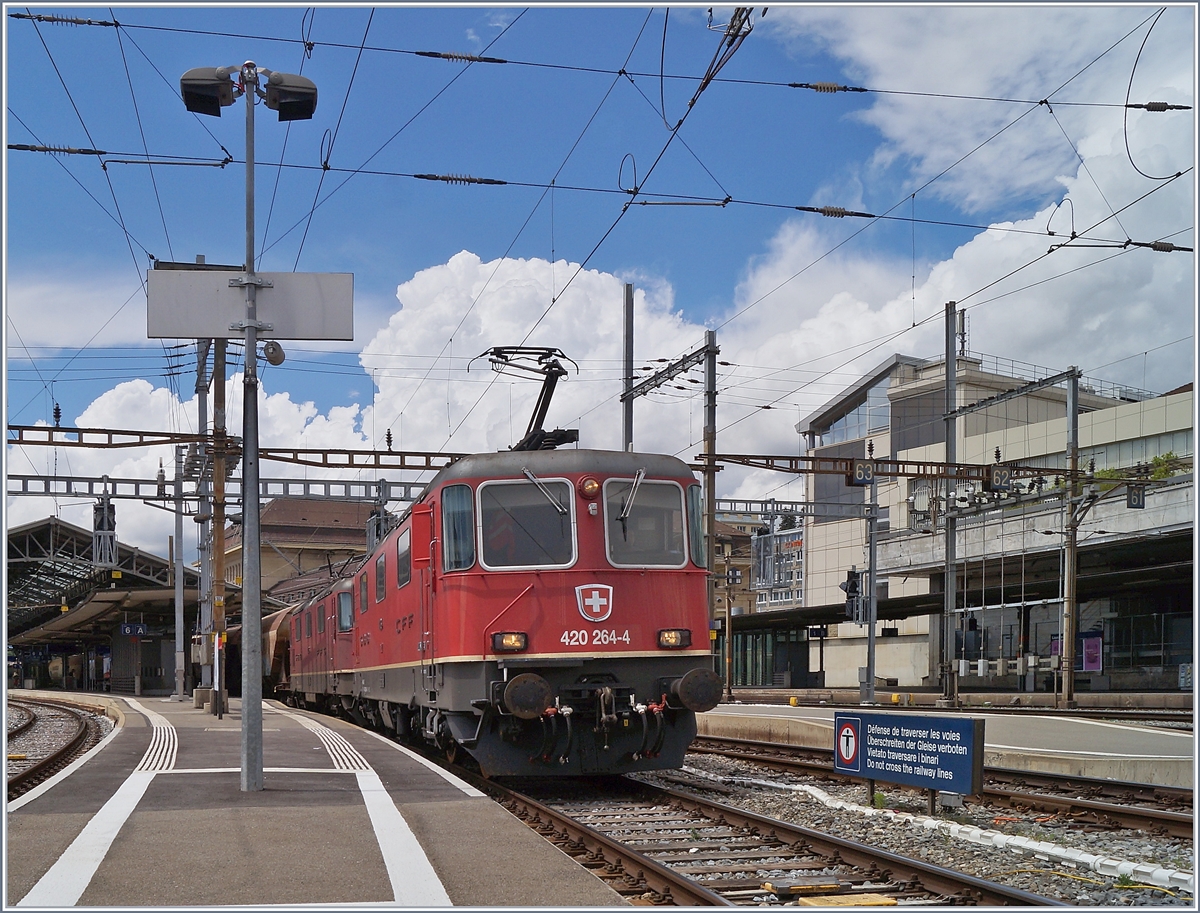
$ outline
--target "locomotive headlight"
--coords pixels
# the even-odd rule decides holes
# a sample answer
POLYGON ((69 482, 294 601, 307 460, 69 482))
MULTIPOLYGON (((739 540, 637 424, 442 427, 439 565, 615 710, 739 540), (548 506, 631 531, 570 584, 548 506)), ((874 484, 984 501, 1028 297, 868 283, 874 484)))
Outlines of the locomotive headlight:
POLYGON ((587 500, 593 500, 599 495, 601 487, 599 481, 592 477, 584 477, 578 484, 578 489, 580 496, 587 500))
POLYGON ((691 646, 692 640, 690 629, 666 629, 658 631, 658 644, 660 648, 671 649, 679 649, 691 646))
POLYGON ((492 647, 495 652, 517 652, 524 651, 527 647, 527 634, 520 632, 500 632, 492 634, 492 647))

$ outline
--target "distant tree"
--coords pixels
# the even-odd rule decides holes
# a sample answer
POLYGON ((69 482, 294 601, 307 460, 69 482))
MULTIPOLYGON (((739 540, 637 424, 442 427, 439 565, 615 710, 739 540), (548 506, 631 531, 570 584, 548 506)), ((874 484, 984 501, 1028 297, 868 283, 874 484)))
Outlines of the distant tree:
POLYGON ((1177 465, 1179 458, 1171 451, 1154 457, 1151 462, 1150 469, 1150 477, 1154 480, 1161 480, 1169 478, 1173 476, 1177 470, 1177 465))
POLYGON ((789 512, 782 515, 781 521, 779 529, 782 531, 796 529, 798 525, 797 515, 794 513, 789 512))

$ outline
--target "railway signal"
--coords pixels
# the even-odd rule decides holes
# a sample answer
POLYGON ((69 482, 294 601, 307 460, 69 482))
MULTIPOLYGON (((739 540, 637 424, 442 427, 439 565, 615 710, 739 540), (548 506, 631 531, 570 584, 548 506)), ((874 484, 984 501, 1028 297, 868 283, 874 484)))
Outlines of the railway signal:
POLYGON ((838 586, 847 594, 846 605, 846 617, 853 619, 857 624, 862 624, 861 597, 861 592, 860 588, 861 574, 856 568, 852 567, 847 573, 847 579, 838 586))

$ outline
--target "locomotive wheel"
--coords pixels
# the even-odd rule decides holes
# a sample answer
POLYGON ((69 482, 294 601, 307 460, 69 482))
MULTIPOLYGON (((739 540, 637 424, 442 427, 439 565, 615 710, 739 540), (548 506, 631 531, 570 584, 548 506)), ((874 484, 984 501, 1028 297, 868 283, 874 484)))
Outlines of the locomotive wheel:
POLYGON ((452 764, 456 763, 458 756, 459 744, 455 741, 450 741, 445 748, 444 752, 447 762, 452 764))

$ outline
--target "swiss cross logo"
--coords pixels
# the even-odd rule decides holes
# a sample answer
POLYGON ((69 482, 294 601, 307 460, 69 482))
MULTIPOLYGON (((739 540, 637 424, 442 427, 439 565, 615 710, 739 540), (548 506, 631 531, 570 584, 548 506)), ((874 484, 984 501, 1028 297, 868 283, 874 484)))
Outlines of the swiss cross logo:
POLYGON ((613 590, 612 586, 599 584, 589 584, 575 587, 578 608, 582 617, 590 622, 598 623, 607 620, 611 614, 613 590))

